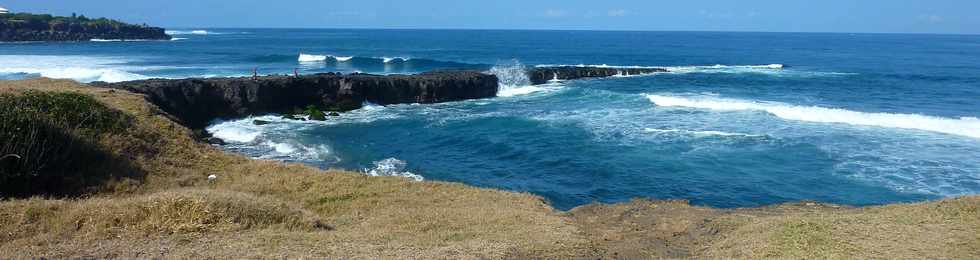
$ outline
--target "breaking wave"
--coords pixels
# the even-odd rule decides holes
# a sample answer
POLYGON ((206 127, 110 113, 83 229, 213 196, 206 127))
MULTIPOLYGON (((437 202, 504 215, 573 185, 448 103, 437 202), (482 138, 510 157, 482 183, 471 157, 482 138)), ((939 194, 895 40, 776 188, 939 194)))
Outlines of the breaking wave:
POLYGON ((407 162, 394 158, 389 158, 375 162, 373 168, 364 169, 364 173, 371 176, 391 176, 408 178, 417 181, 424 181, 423 177, 417 174, 404 170, 407 166, 407 162))
POLYGON ((6 75, 20 75, 28 77, 44 77, 62 79, 71 79, 81 82, 91 82, 95 81, 116 82, 145 79, 150 77, 133 72, 144 68, 121 65, 127 61, 115 58, 103 57, 75 56, 20 55, 0 55, 0 60, 4 61, 0 66, 0 77, 6 75))
POLYGON ((229 147, 240 149, 261 159, 288 160, 313 161, 329 163, 338 163, 341 159, 335 155, 328 146, 323 144, 309 145, 297 141, 291 136, 282 136, 281 133, 288 133, 298 127, 302 127, 302 121, 286 120, 276 116, 263 116, 259 117, 251 117, 239 120, 229 121, 213 124, 205 129, 208 133, 227 142, 229 147), (272 122, 268 125, 254 125, 253 120, 260 120, 272 122))
POLYGON ((350 61, 356 57, 352 56, 345 56, 323 55, 305 54, 301 53, 298 58, 298 62, 322 62, 331 59, 337 62, 346 62, 350 61))
POLYGON ((509 97, 521 95, 525 95, 538 92, 555 91, 564 87, 554 82, 550 84, 542 85, 532 85, 527 73, 527 67, 515 59, 509 63, 503 64, 499 64, 491 68, 487 73, 497 76, 499 80, 498 97, 509 97))
POLYGON ((355 64, 355 66, 390 66, 397 65, 402 66, 442 68, 465 68, 486 67, 486 65, 434 60, 430 59, 421 59, 402 57, 390 57, 386 56, 382 57, 341 56, 328 54, 316 54, 300 53, 297 60, 302 63, 318 63, 323 62, 327 63, 334 62, 355 64))
POLYGON ((841 123, 845 124, 921 130, 969 137, 980 138, 980 119, 969 117, 957 119, 914 114, 873 113, 853 111, 837 108, 829 108, 813 106, 801 106, 772 102, 763 102, 716 98, 712 97, 686 97, 655 95, 646 95, 650 101, 658 106, 667 107, 683 107, 724 111, 737 111, 744 110, 763 111, 783 119, 801 121, 825 123, 841 123))
POLYGON ((186 30, 188 31, 182 30, 166 30, 165 33, 169 35, 205 35, 214 34, 218 34, 220 33, 216 33, 205 30, 186 30))
POLYGON ((313 62, 324 61, 329 57, 326 55, 320 55, 302 54, 303 53, 299 54, 298 61, 301 62, 313 62))
POLYGON ((411 60, 411 58, 397 57, 381 57, 382 62, 387 64, 392 63, 405 62, 411 60))

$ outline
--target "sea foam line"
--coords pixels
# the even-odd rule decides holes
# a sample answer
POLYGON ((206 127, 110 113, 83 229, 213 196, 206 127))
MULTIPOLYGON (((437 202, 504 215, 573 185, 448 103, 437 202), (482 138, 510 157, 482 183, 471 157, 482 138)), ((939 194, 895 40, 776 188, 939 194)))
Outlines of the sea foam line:
POLYGON ((976 138, 980 138, 980 119, 972 117, 965 117, 957 119, 914 114, 874 113, 852 111, 844 109, 812 106, 801 106, 770 102, 761 102, 703 97, 698 98, 658 95, 646 95, 650 101, 658 106, 667 107, 684 107, 725 111, 742 111, 746 110, 763 111, 784 119, 800 121, 826 123, 841 123, 845 124, 921 130, 976 138))
POLYGON ((172 35, 201 35, 218 34, 216 33, 205 30, 192 30, 188 31, 180 30, 167 30, 166 29, 165 34, 172 35))
POLYGON ((676 133, 697 135, 704 136, 732 136, 755 137, 762 137, 763 135, 748 134, 742 133, 734 133, 718 131, 714 131, 710 130, 706 131, 684 130, 680 129, 664 129, 648 128, 643 129, 645 132, 660 133, 676 133))
POLYGON ((619 65, 597 64, 590 65, 588 64, 577 64, 573 65, 569 64, 541 64, 534 67, 546 68, 551 67, 578 67, 583 68, 587 67, 602 68, 627 69, 654 69, 661 68, 670 70, 671 69, 714 69, 737 68, 768 69, 782 69, 786 66, 783 64, 747 65, 725 65, 695 66, 649 66, 627 65, 619 65))

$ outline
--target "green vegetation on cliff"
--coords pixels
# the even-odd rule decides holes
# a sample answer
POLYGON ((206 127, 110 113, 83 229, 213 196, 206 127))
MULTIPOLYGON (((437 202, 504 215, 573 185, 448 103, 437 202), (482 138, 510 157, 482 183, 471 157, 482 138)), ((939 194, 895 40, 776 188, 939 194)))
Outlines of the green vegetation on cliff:
POLYGON ((11 14, 0 14, 0 41, 14 42, 23 41, 85 41, 93 39, 111 39, 132 40, 139 39, 168 40, 172 38, 165 33, 164 29, 145 25, 135 25, 105 18, 90 19, 84 16, 74 16, 70 17, 54 16, 46 14, 13 13, 11 14))
POLYGON ((21 196, 42 194, 53 195, 76 195, 111 178, 139 175, 125 162, 96 144, 102 134, 121 134, 132 125, 132 118, 119 111, 110 109, 90 96, 75 93, 29 92, 17 95, 0 93, 0 156, 6 157, 0 161, 0 197, 21 196))

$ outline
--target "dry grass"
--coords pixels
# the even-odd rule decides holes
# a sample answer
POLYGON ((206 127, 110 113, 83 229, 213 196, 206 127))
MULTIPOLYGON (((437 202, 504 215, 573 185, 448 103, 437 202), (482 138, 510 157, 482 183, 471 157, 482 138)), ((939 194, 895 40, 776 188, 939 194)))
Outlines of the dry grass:
POLYGON ((277 257, 388 258, 681 258, 693 257, 724 258, 980 258, 980 211, 980 198, 972 197, 918 204, 853 209, 821 205, 791 204, 768 208, 723 210, 690 206, 682 202, 635 201, 627 204, 585 206, 566 213, 556 211, 537 196, 438 182, 412 182, 396 177, 372 177, 337 170, 325 171, 302 165, 247 159, 194 141, 192 134, 137 94, 86 87, 70 81, 38 79, 21 81, 0 81, 0 93, 16 93, 28 90, 84 93, 134 117, 136 121, 126 134, 104 134, 98 143, 147 173, 144 179, 109 182, 92 196, 71 199, 43 198, 19 199, 0 202, 0 257, 44 257, 169 258, 268 258, 277 257), (212 184, 205 179, 211 173, 219 176, 212 184))
POLYGON ((102 145, 123 148, 113 150, 131 159, 148 174, 140 183, 110 183, 107 191, 86 199, 65 200, 37 198, 0 203, 4 216, 12 216, 0 229, 12 242, 0 243, 0 256, 66 256, 83 255, 104 256, 107 251, 122 257, 155 252, 142 241, 189 240, 194 246, 179 245, 167 250, 170 256, 230 256, 267 255, 312 256, 333 255, 474 256, 499 257, 517 251, 538 254, 571 254, 583 247, 585 240, 575 234, 576 228, 537 196, 470 187, 451 183, 429 182, 416 183, 397 177, 371 177, 343 171, 324 171, 303 165, 254 160, 227 153, 194 140, 190 131, 174 122, 140 96, 126 92, 85 87, 71 81, 37 79, 0 83, 0 92, 45 91, 76 92, 92 95, 109 106, 133 115, 137 119, 131 131, 139 135, 104 136, 102 145), (270 209, 301 213, 304 217, 288 218, 268 214, 270 209), (124 148, 137 145, 156 148, 149 153, 131 153, 124 148), (251 237, 241 241, 211 240, 215 236, 238 236, 251 237), (209 184, 205 177, 211 174, 219 175, 217 181, 209 184), (137 207, 148 202, 157 203, 158 208, 137 207), (183 251, 201 247, 212 248, 201 252, 183 251), (30 221, 32 228, 16 228, 25 224, 17 221, 30 221), (297 228, 317 225, 323 227, 313 230, 297 228), (129 136, 153 136, 140 141, 129 136), (79 229, 73 222, 91 223, 79 229), (265 216, 273 220, 257 221, 265 216), (25 247, 33 242, 41 245, 25 247))

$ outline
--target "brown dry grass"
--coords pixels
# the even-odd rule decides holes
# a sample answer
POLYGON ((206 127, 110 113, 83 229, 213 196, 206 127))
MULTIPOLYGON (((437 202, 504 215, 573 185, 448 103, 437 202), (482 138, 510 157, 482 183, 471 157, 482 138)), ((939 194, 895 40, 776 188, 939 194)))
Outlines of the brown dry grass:
POLYGON ((537 196, 440 182, 411 182, 397 177, 372 177, 336 170, 325 171, 302 165, 248 159, 196 142, 189 131, 136 94, 82 86, 71 81, 38 79, 21 81, 0 81, 0 92, 41 91, 77 92, 91 95, 111 107, 126 112, 137 120, 126 135, 104 135, 100 144, 148 173, 144 179, 111 182, 90 197, 66 199, 50 198, 17 199, 0 202, 0 258, 95 256, 107 258, 272 258, 293 257, 384 258, 764 258, 980 258, 980 225, 979 198, 969 197, 928 203, 861 208, 846 208, 816 204, 790 204, 765 208, 724 210, 690 206, 682 202, 636 201, 624 204, 584 206, 566 213, 554 210, 537 196), (213 184, 205 179, 211 173, 219 176, 213 184))

